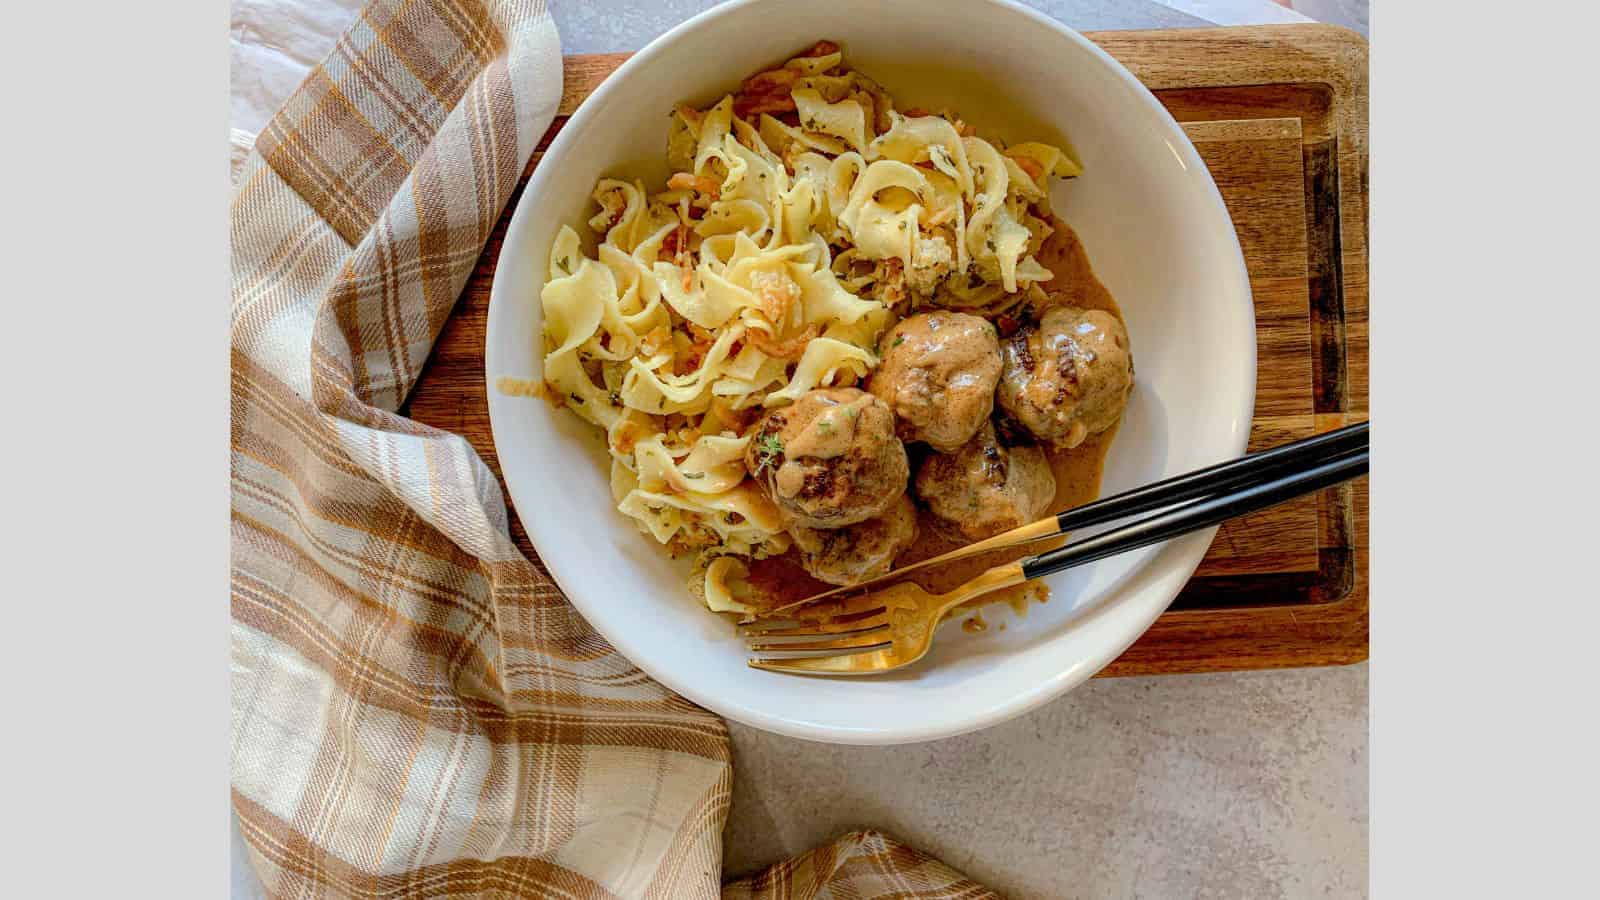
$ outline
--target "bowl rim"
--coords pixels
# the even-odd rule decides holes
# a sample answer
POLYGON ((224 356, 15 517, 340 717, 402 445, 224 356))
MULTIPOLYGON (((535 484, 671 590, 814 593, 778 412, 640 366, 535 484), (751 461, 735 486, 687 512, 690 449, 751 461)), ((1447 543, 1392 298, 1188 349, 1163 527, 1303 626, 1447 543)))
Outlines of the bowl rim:
MULTIPOLYGON (((600 630, 590 604, 567 587, 579 582, 566 560, 541 558, 563 595, 613 648, 652 679, 711 712, 760 730, 806 740, 851 745, 894 745, 942 739, 987 728, 1033 710, 1088 680, 1131 646, 1167 608, 1198 567, 1217 530, 1213 528, 1166 543, 1133 574, 1158 581, 1140 589, 1167 593, 1123 640, 1100 642, 1100 649, 1081 658, 1054 677, 1016 691, 1002 700, 978 707, 961 705, 969 714, 935 722, 865 730, 830 726, 760 709, 697 688, 675 674, 642 661, 650 657, 625 633, 613 634, 600 630)), ((1235 289, 1250 333, 1236 359, 1246 371, 1232 425, 1231 456, 1243 454, 1249 442, 1257 385, 1257 363, 1254 304, 1247 268, 1231 217, 1212 176, 1179 123, 1146 86, 1116 59, 1074 28, 1014 0, 976 0, 1028 18, 1087 51, 1132 90, 1133 97, 1166 128, 1169 147, 1186 169, 1203 173, 1205 200, 1229 227, 1227 260, 1219 260, 1235 289)), ((779 5, 786 0, 730 0, 698 13, 655 38, 612 71, 575 112, 546 150, 545 157, 560 157, 582 138, 587 120, 601 113, 609 98, 636 70, 647 68, 683 36, 719 18, 752 6, 779 5)), ((498 265, 493 279, 484 336, 484 382, 492 397, 495 378, 493 324, 510 299, 498 265)), ((556 175, 551 167, 537 167, 516 203, 501 249, 521 245, 531 219, 522 205, 556 175)), ((495 416, 496 403, 488 402, 491 436, 498 454, 504 424, 495 416)), ((1075 630, 1090 627, 1109 610, 1102 606, 1070 624, 1075 630)), ((521 515, 516 488, 508 478, 505 483, 511 506, 521 515)))

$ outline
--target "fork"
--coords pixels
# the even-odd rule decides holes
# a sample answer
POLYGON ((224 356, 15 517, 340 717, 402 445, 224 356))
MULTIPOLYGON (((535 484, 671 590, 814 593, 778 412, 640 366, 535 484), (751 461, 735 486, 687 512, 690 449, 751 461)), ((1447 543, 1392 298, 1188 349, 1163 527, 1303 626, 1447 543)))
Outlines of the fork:
MULTIPOLYGON (((753 668, 783 673, 817 675, 875 675, 908 666, 928 654, 938 624, 958 605, 1001 589, 1218 524, 1366 474, 1369 466, 1368 431, 1362 428, 1360 444, 1356 448, 1324 442, 1322 452, 1310 458, 1297 457, 1292 469, 1272 468, 1257 472, 1255 480, 1240 484, 1237 474, 1217 476, 1214 468, 1197 473, 1221 485, 1220 490, 1165 511, 1052 550, 992 568, 948 592, 933 595, 914 582, 901 581, 854 596, 838 597, 806 605, 807 619, 782 621, 759 620, 739 628, 751 651, 760 655, 748 661, 753 668)), ((1194 485, 1188 481, 1184 493, 1193 497, 1194 485)), ((1041 521, 1054 523, 1056 516, 1041 521)))
POLYGON ((1270 474, 1291 472, 1310 462, 1332 458, 1368 445, 1370 422, 1361 422, 1159 481, 1049 516, 985 539, 856 584, 836 588, 766 611, 765 618, 781 618, 786 612, 830 600, 867 592, 904 579, 912 573, 991 551, 1013 549, 1199 497, 1212 495, 1228 488, 1263 480, 1270 474))

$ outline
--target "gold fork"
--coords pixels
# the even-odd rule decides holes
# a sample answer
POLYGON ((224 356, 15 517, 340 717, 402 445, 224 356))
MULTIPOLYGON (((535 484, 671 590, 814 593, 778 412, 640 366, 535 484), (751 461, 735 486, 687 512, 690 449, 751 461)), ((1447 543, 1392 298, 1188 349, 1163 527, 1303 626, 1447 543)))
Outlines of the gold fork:
POLYGON ((786 673, 852 675, 875 674, 908 665, 925 655, 931 646, 935 629, 946 613, 965 601, 1028 580, 1021 562, 1013 562, 987 570, 966 583, 944 594, 931 594, 915 582, 902 582, 852 598, 825 602, 825 609, 815 610, 821 620, 786 623, 761 622, 740 627, 750 650, 765 656, 749 660, 751 667, 786 673))
POLYGON ((1208 527, 1365 474, 1368 470, 1367 427, 1361 426, 1357 450, 1340 443, 1324 441, 1313 446, 1315 452, 1296 456, 1285 474, 1283 464, 1257 471, 1255 480, 1241 484, 1237 473, 1216 480, 1226 487, 1210 495, 1065 546, 990 569, 951 591, 933 595, 914 582, 900 581, 853 596, 822 595, 830 598, 806 605, 805 618, 785 621, 759 620, 739 628, 750 650, 761 655, 748 661, 752 667, 782 673, 820 675, 873 675, 913 664, 929 652, 937 625, 958 605, 1000 589, 1208 527))

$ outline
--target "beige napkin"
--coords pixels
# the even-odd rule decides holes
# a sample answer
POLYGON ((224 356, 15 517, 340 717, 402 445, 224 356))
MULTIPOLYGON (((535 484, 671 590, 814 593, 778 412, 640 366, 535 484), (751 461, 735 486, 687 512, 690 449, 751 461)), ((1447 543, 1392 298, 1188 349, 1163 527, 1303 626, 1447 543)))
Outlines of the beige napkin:
POLYGON ((737 884, 720 886, 722 832, 731 796, 730 746, 724 722, 648 679, 600 638, 511 542, 500 484, 464 440, 396 415, 562 93, 559 38, 542 0, 375 0, 284 105, 239 163, 232 206, 231 527, 232 799, 243 836, 268 895, 289 897, 516 896, 601 897, 976 897, 993 895, 945 866, 874 832, 857 832, 737 884))

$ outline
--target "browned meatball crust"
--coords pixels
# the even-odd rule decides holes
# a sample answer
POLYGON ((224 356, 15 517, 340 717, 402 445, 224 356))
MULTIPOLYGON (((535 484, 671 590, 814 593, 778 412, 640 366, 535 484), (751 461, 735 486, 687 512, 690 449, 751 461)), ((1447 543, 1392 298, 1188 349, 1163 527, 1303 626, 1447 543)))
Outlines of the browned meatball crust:
POLYGON ((1127 333, 1121 322, 1109 312, 1064 306, 1051 307, 1036 325, 1017 330, 1001 347, 1004 366, 997 397, 1001 409, 1039 439, 1065 449, 1078 446, 1090 435, 1108 429, 1121 415, 1133 386, 1133 363, 1127 333))
POLYGON ((901 494, 884 514, 850 526, 832 529, 815 529, 796 525, 789 529, 806 570, 817 579, 831 584, 843 586, 859 583, 888 573, 896 557, 916 539, 917 523, 915 505, 907 495, 901 494))
POLYGON ((923 441, 939 451, 952 452, 968 441, 993 411, 994 393, 1001 371, 1000 345, 994 327, 985 319, 965 313, 939 310, 907 317, 882 337, 879 350, 882 361, 869 380, 867 389, 885 401, 897 416, 900 437, 906 441, 923 441))
POLYGON ((1045 514, 1055 493, 1055 478, 1044 452, 1032 443, 1008 447, 1000 441, 992 424, 985 420, 975 437, 954 454, 932 453, 919 468, 915 482, 915 493, 948 531, 969 541, 978 541, 1036 520, 1045 514))
POLYGON ((810 390, 791 405, 767 413, 756 428, 746 453, 747 467, 790 524, 824 529, 848 526, 882 514, 906 491, 910 464, 903 444, 896 435, 894 417, 888 406, 873 395, 852 387, 810 390))

